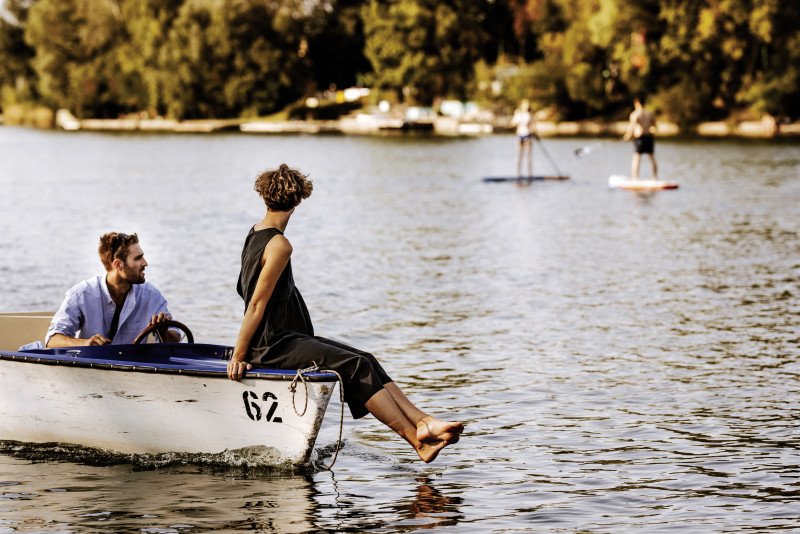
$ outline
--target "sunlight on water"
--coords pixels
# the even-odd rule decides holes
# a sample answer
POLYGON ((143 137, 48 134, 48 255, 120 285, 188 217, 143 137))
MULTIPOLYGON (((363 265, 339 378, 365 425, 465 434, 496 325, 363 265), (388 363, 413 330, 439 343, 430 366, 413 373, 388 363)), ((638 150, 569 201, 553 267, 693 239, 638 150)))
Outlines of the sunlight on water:
MULTIPOLYGON (((317 444, 317 461, 307 469, 280 469, 225 456, 104 457, 94 452, 4 444, 0 452, 0 532, 201 532, 216 531, 297 532, 324 531, 407 532, 429 529, 463 532, 757 532, 797 530, 800 516, 792 507, 800 495, 800 438, 797 433, 800 367, 800 146, 796 142, 659 140, 657 151, 661 177, 680 182, 680 190, 641 194, 607 189, 607 176, 628 170, 631 147, 617 143, 577 160, 572 152, 592 139, 544 140, 569 182, 524 184, 484 184, 480 177, 513 173, 515 149, 513 136, 479 138, 69 134, 0 128, 0 173, 4 231, 0 237, 0 311, 55 310, 69 285, 99 272, 95 241, 107 230, 138 231, 149 263, 148 278, 166 294, 173 316, 191 327, 198 342, 233 344, 244 308, 234 289, 243 238, 264 209, 251 186, 257 172, 285 161, 311 174, 315 193, 298 208, 286 233, 294 246, 293 271, 319 333, 373 351, 402 388, 422 409, 467 422, 465 436, 430 465, 419 464, 409 447, 373 419, 345 420, 345 443, 332 472, 324 470, 337 438, 339 405, 333 400, 317 444)), ((549 163, 537 152, 536 167, 547 173, 549 163)))

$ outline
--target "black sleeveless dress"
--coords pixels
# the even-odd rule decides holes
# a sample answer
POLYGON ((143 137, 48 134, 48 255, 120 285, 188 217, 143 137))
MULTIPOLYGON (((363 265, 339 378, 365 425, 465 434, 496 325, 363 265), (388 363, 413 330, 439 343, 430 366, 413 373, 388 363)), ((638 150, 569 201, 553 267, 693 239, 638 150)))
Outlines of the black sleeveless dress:
MULTIPOLYGON (((355 420, 369 413, 364 404, 387 383, 392 381, 373 355, 332 340, 314 336, 313 326, 306 306, 299 291, 294 285, 290 259, 278 280, 266 307, 263 318, 251 340, 247 358, 254 367, 289 369, 294 370, 309 367, 314 362, 324 369, 333 369, 341 375, 344 385, 345 400, 355 420)), ((260 261, 265 247, 274 236, 283 234, 277 229, 272 228, 256 231, 252 227, 245 240, 241 258, 241 269, 237 286, 238 293, 244 300, 246 311, 255 290, 257 281, 262 269, 260 261)))

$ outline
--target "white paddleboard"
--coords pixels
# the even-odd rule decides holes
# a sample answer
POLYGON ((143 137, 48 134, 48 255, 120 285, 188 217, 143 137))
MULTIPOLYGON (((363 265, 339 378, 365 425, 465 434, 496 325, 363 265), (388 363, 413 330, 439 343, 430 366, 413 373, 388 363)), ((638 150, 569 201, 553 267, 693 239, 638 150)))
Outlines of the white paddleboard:
POLYGON ((633 180, 626 176, 618 175, 611 175, 608 180, 609 187, 613 188, 637 191, 644 191, 665 190, 678 189, 678 184, 674 182, 669 182, 661 180, 633 180))

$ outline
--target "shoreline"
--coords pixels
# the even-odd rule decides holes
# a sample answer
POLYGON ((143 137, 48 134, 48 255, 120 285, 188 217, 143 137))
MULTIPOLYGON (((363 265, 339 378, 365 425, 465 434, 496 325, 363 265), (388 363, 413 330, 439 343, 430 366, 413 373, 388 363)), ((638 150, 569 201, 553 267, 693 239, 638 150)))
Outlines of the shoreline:
MULTIPOLYGON (((360 114, 343 117, 337 120, 288 120, 280 121, 229 119, 187 120, 122 118, 118 119, 79 119, 58 113, 55 118, 54 125, 33 124, 6 125, 72 131, 113 132, 212 133, 235 131, 252 134, 330 134, 353 135, 386 135, 419 132, 448 137, 477 136, 514 133, 509 117, 490 121, 472 121, 443 117, 412 121, 382 115, 360 114)), ((677 124, 666 121, 657 121, 658 137, 749 138, 788 138, 800 136, 800 123, 776 125, 767 121, 724 121, 699 123, 692 131, 681 132, 677 124)), ((606 122, 586 120, 582 121, 537 121, 537 131, 541 137, 621 137, 627 129, 627 121, 606 122)), ((0 126, 6 126, 2 121, 0 115, 0 126)))

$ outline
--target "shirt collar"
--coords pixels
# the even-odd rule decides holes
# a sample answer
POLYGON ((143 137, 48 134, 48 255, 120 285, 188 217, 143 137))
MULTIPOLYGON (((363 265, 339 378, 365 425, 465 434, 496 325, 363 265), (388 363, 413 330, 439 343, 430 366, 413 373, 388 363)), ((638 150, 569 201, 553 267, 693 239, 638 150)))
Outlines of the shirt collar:
MULTIPOLYGON (((99 275, 98 278, 100 282, 99 284, 102 293, 107 303, 112 304, 114 303, 113 299, 110 294, 107 284, 107 274, 105 275, 99 275)), ((132 284, 130 289, 126 298, 126 305, 128 300, 133 300, 132 304, 135 304, 135 296, 137 292, 137 287, 141 284, 132 284)))
POLYGON ((113 303, 113 300, 110 294, 107 284, 107 274, 103 275, 99 275, 98 277, 100 281, 99 285, 104 297, 109 304, 113 303))

